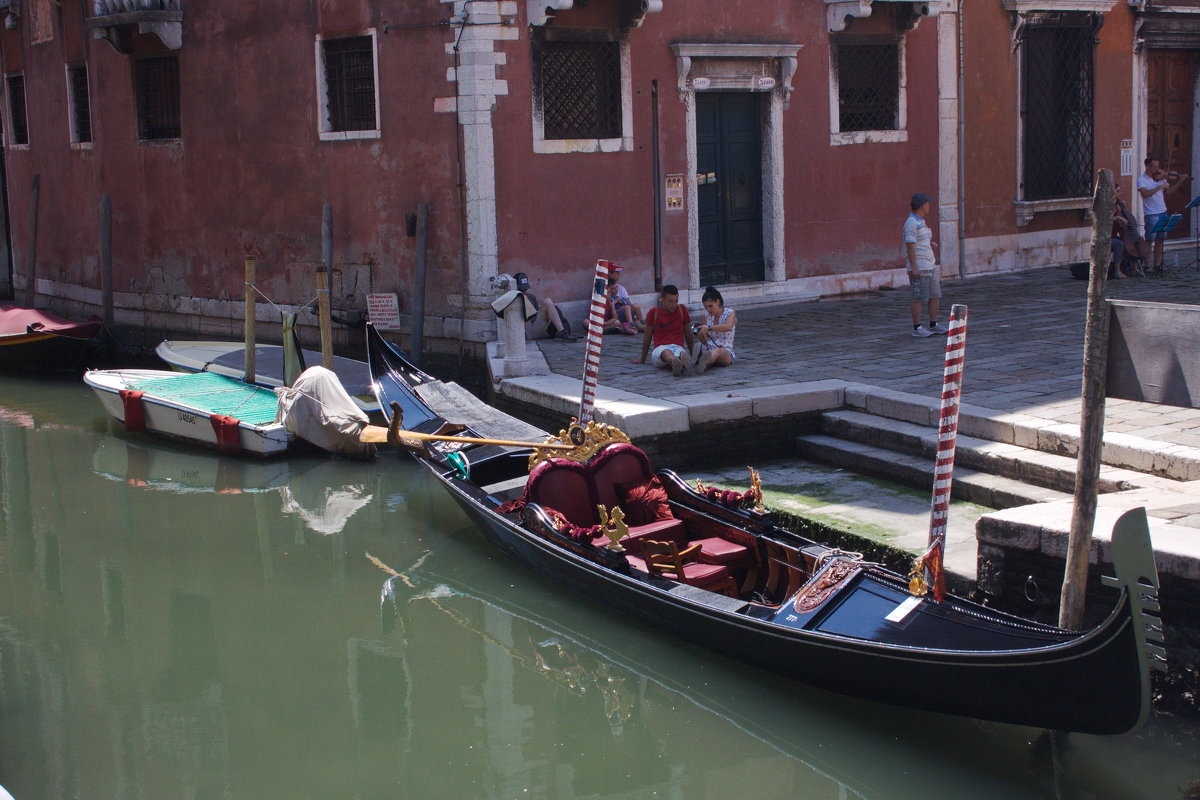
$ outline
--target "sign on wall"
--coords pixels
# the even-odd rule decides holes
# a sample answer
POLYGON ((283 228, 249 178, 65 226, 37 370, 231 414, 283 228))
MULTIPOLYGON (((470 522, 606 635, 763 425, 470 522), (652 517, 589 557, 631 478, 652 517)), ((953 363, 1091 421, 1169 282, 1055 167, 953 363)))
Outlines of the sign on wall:
POLYGON ((378 330, 400 330, 400 326, 397 295, 393 293, 367 294, 367 304, 368 318, 378 330))
POLYGON ((1120 147, 1120 176, 1130 176, 1134 175, 1134 167, 1133 144, 1132 139, 1122 139, 1120 147))
POLYGON ((667 211, 682 211, 684 202, 684 179, 682 174, 670 174, 665 176, 665 202, 667 211))

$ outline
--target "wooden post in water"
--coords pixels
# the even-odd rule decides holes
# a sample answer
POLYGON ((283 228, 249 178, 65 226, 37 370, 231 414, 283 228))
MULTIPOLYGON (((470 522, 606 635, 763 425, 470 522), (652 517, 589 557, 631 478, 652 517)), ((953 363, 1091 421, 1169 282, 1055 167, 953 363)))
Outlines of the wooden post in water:
POLYGON ((416 256, 412 306, 410 358, 415 366, 420 367, 422 362, 424 314, 427 267, 428 218, 429 210, 428 203, 419 204, 416 222, 416 256))
POLYGON ((322 243, 323 267, 317 270, 318 309, 322 358, 322 365, 327 369, 333 370, 330 298, 329 294, 332 277, 333 258, 332 227, 332 213, 330 204, 323 204, 322 243))
POLYGON ((114 321, 112 259, 112 216, 111 197, 109 193, 104 193, 100 205, 100 250, 102 305, 102 318, 105 325, 111 327, 114 321))
POLYGON ((256 314, 256 255, 247 253, 244 260, 244 368, 245 372, 244 377, 245 382, 251 384, 255 383, 256 377, 256 332, 255 328, 256 314))
POLYGON ((37 251, 40 186, 40 173, 33 175, 31 189, 30 222, 30 236, 26 275, 26 282, 25 305, 33 309, 37 288, 37 251))
POLYGON ((1095 517, 1104 424, 1109 309, 1103 293, 1111 256, 1111 231, 1114 201, 1113 180, 1111 170, 1103 169, 1099 171, 1094 197, 1086 326, 1085 331, 1080 439, 1074 493, 1074 501, 1060 604, 1059 627, 1080 631, 1083 622, 1088 568, 1088 557, 1095 517))
POLYGON ((331 331, 331 317, 329 293, 329 270, 325 267, 318 267, 317 272, 317 283, 318 305, 322 361, 322 365, 327 369, 333 370, 333 361, 331 331))
POLYGON ((609 261, 601 259, 596 262, 590 301, 589 313, 586 323, 586 341, 583 383, 578 419, 581 424, 586 424, 593 417, 603 334, 603 322, 606 305, 607 281, 612 265, 609 261))

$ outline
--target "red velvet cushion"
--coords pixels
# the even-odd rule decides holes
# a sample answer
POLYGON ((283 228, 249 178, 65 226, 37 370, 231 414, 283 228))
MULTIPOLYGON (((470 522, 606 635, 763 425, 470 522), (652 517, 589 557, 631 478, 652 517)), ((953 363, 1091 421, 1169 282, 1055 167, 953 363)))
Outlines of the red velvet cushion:
POLYGON ((649 479, 620 484, 616 488, 621 500, 621 507, 625 514, 626 524, 631 526, 646 525, 656 521, 674 518, 669 506, 667 494, 658 477, 654 476, 649 479))

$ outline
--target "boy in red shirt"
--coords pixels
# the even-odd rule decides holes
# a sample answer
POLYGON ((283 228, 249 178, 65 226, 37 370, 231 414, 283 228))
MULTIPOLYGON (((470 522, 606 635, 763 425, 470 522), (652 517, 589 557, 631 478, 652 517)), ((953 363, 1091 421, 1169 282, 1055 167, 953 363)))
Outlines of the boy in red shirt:
POLYGON ((664 285, 661 292, 659 305, 651 310, 647 315, 641 358, 630 362, 636 364, 645 363, 652 342, 654 347, 651 357, 653 365, 670 368, 674 376, 678 377, 692 366, 691 352, 694 344, 690 314, 686 307, 679 304, 678 289, 673 285, 664 285))

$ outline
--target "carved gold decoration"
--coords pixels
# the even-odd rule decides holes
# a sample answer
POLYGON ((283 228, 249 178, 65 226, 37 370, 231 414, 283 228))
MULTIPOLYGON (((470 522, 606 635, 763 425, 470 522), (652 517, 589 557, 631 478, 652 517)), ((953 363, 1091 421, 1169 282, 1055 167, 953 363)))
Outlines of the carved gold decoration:
POLYGON ((747 468, 749 472, 751 485, 750 492, 755 502, 753 510, 758 513, 764 513, 762 483, 759 472, 752 467, 748 466, 747 468))
POLYGON ((573 449, 568 451, 535 448, 529 459, 528 468, 531 472, 537 464, 550 457, 564 458, 579 463, 585 463, 607 445, 620 442, 630 443, 629 437, 619 428, 590 420, 586 425, 581 425, 572 417, 572 424, 565 430, 560 430, 557 436, 548 436, 543 444, 572 445, 573 449))
POLYGON ((620 543, 621 539, 629 533, 628 527, 624 521, 624 512, 619 506, 615 506, 609 512, 602 504, 598 504, 597 509, 600 519, 600 531, 611 541, 605 548, 615 552, 623 552, 624 548, 620 543))
POLYGON ((914 560, 912 569, 909 574, 909 589, 911 594, 916 597, 925 597, 928 593, 928 586, 924 579, 924 565, 922 559, 919 557, 914 560))
POLYGON ((702 482, 700 478, 696 478, 694 481, 695 491, 699 494, 704 495, 708 487, 702 482))
POLYGON ((816 609, 830 597, 837 587, 860 569, 852 562, 838 557, 829 562, 826 568, 800 590, 796 595, 793 602, 793 608, 798 613, 809 613, 816 609))

